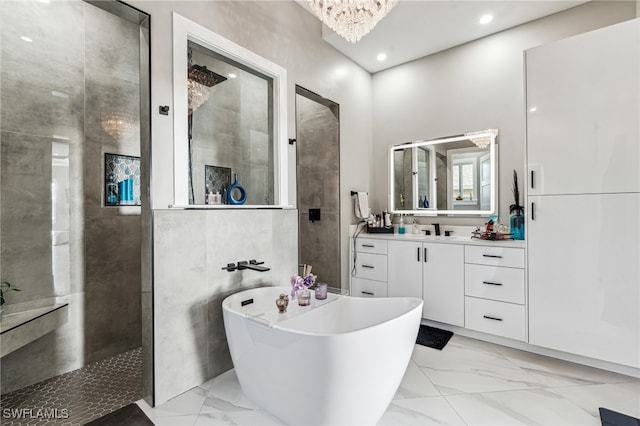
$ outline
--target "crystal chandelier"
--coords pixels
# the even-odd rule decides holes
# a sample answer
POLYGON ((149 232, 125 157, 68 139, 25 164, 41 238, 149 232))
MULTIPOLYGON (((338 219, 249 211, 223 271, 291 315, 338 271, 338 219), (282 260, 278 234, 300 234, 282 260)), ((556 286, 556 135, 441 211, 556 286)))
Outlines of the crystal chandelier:
POLYGON ((308 0, 309 5, 313 13, 325 24, 331 29, 351 43, 355 43, 372 30, 375 26, 393 7, 398 0, 308 0))
POLYGON ((122 112, 106 112, 101 114, 101 126, 111 137, 119 143, 139 138, 139 121, 136 116, 122 112))
POLYGON ((497 135, 497 129, 488 129, 482 131, 465 133, 465 136, 469 137, 469 140, 477 146, 478 148, 483 149, 488 147, 491 142, 492 138, 497 135))

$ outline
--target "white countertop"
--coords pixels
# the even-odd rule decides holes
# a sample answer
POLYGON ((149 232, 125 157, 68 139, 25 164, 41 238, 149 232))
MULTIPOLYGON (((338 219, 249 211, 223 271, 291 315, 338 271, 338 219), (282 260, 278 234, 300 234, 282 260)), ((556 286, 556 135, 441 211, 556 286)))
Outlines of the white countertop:
POLYGON ((456 244, 505 247, 518 248, 526 248, 525 240, 487 240, 472 238, 469 236, 441 236, 413 234, 379 234, 362 232, 358 234, 357 238, 378 239, 385 240, 408 241, 414 241, 434 243, 456 244))

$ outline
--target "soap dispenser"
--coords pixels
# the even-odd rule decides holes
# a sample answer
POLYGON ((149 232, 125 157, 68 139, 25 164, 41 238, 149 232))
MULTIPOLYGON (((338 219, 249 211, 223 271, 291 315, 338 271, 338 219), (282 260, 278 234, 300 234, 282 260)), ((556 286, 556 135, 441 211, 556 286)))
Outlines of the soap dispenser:
POLYGON ((405 228, 403 215, 400 215, 398 230, 398 233, 401 234, 405 234, 405 228))

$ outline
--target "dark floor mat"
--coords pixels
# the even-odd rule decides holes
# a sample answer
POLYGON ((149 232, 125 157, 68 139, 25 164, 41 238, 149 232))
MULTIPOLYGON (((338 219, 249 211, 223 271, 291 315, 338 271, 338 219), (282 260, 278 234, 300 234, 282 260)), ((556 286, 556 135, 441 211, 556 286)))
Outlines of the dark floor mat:
POLYGON ((132 403, 104 416, 85 424, 85 426, 153 426, 154 424, 140 408, 137 404, 132 403))
POLYGON ((454 333, 450 331, 436 328, 424 325, 420 325, 420 327, 416 343, 425 346, 440 350, 442 350, 448 342, 454 333))
POLYGON ((600 407, 599 409, 602 426, 640 426, 640 419, 633 417, 620 413, 604 408, 600 407))

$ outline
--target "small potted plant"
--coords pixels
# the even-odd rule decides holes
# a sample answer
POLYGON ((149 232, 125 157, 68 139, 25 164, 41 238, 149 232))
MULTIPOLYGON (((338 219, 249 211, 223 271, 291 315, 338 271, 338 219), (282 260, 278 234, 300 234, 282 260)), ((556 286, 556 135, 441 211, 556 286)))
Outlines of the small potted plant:
POLYGON ((514 198, 514 203, 509 206, 510 215, 510 232, 513 239, 518 240, 524 240, 524 207, 519 202, 519 190, 518 185, 517 172, 513 169, 513 182, 512 191, 514 198))
POLYGON ((2 308, 3 306, 6 302, 5 297, 5 293, 9 292, 10 291, 20 291, 20 289, 11 286, 13 285, 7 281, 2 281, 0 285, 0 313, 2 312, 2 308))

